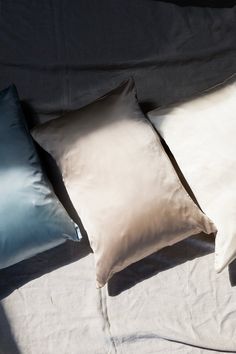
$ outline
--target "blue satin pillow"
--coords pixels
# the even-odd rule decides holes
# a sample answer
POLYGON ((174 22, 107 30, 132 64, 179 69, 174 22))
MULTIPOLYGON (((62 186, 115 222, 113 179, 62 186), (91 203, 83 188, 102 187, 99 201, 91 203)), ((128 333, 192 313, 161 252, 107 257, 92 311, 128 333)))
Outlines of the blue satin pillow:
POLYGON ((19 100, 16 88, 13 85, 8 88, 0 92, 0 268, 4 268, 62 243, 67 239, 78 241, 81 237, 78 227, 70 218, 63 207, 50 188, 43 173, 34 144, 26 126, 24 117, 19 100))

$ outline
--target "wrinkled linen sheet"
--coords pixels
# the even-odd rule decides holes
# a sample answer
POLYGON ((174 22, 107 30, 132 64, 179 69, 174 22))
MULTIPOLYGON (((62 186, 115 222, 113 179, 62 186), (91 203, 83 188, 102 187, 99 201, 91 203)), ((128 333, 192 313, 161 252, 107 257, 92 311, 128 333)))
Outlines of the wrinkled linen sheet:
POLYGON ((214 255, 214 241, 211 236, 193 236, 173 246, 162 250, 131 266, 114 277, 105 288, 99 290, 95 289, 95 275, 93 255, 87 243, 83 242, 82 248, 75 244, 69 243, 0 272, 0 294, 1 298, 0 319, 0 353, 6 354, 23 353, 51 354, 58 353, 62 354, 147 353, 211 354, 219 351, 236 353, 236 279, 236 264, 231 264, 230 273, 226 270, 221 274, 216 274, 213 267, 214 255))
MULTIPOLYGON (((132 75, 136 81, 138 96, 144 110, 179 101, 221 82, 236 72, 236 8, 233 1, 221 1, 218 5, 213 1, 201 1, 202 7, 198 6, 200 1, 111 0, 46 0, 36 1, 0 0, 0 90, 14 81, 18 89, 29 125, 56 117, 66 111, 78 108, 107 92, 132 75)), ((82 245, 68 243, 0 272, 0 354, 98 354, 115 353, 130 354, 135 353, 146 354, 153 353, 204 354, 236 352, 236 265, 232 264, 229 269, 218 275, 214 272, 214 241, 211 237, 202 236, 191 238, 151 256, 114 276, 107 287, 101 290, 95 290, 95 275, 93 255, 85 239, 82 245)), ((68 199, 61 192, 62 184, 50 162, 48 172, 56 187, 59 196, 74 217, 74 211, 68 199)))

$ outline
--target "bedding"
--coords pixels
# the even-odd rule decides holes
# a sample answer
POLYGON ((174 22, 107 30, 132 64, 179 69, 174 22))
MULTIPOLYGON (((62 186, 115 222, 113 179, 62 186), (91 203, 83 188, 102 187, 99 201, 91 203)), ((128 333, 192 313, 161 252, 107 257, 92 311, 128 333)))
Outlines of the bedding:
MULTIPOLYGON (((16 83, 29 126, 57 117, 68 111, 80 108, 112 89, 129 76, 134 76, 142 108, 146 111, 190 97, 223 81, 236 71, 236 16, 235 1, 199 1, 115 0, 78 0, 0 1, 0 89, 4 89, 12 82, 16 83)), ((235 295, 236 273, 234 262, 220 274, 216 274, 212 265, 214 261, 214 238, 204 236, 193 236, 162 250, 118 273, 110 280, 108 286, 97 291, 94 287, 95 277, 93 256, 85 238, 79 243, 69 242, 8 268, 0 270, 0 351, 4 354, 105 354, 109 353, 128 354, 136 353, 149 354, 195 354, 236 353, 235 295)), ((47 171, 59 198, 70 206, 70 216, 74 213, 68 197, 62 193, 61 177, 56 174, 56 168, 48 155, 47 171)))
POLYGON ((207 235, 216 231, 214 224, 203 214, 184 189, 169 159, 162 146, 158 136, 139 108, 133 79, 129 79, 114 90, 87 106, 46 123, 36 126, 32 131, 33 138, 48 152, 54 157, 61 171, 67 191, 88 235, 95 256, 96 272, 96 282, 98 287, 104 286, 114 273, 158 250, 199 232, 204 231, 207 235))
POLYGON ((49 186, 46 178, 43 173, 33 141, 27 128, 17 92, 15 86, 12 86, 0 92, 0 202, 0 268, 6 267, 30 257, 38 253, 60 244, 67 239, 78 241, 80 238, 80 232, 77 226, 69 217, 49 186))
POLYGON ((224 80, 236 71, 235 53, 236 49, 235 35, 236 31, 236 11, 232 1, 215 1, 215 7, 201 7, 203 1, 174 0, 169 2, 154 0, 112 0, 70 0, 69 5, 66 0, 43 0, 39 1, 17 0, 6 1, 0 0, 0 41, 1 45, 0 66, 0 89, 14 82, 18 89, 26 111, 33 113, 35 120, 47 120, 59 116, 64 112, 82 107, 116 87, 128 77, 133 76, 136 83, 139 102, 144 110, 148 111, 158 106, 173 103, 198 93, 224 80))
POLYGON ((236 82, 234 77, 224 85, 208 92, 201 96, 181 104, 158 110, 151 111, 148 115, 152 122, 166 142, 174 156, 178 165, 187 181, 203 211, 213 220, 217 228, 217 232, 215 246, 215 267, 218 272, 222 271, 226 266, 236 258, 236 225, 235 221, 236 209, 236 159, 235 155, 236 147, 235 137, 236 131, 236 82), (183 138, 183 130, 185 134, 183 138))
POLYGON ((0 333, 1 337, 0 348, 4 354, 27 353, 52 354, 96 354, 133 354, 137 353, 148 354, 195 354, 236 353, 236 286, 236 271, 235 264, 231 266, 230 278, 227 270, 217 274, 212 266, 214 259, 214 238, 198 235, 155 253, 114 276, 106 287, 96 290, 95 285, 94 258, 87 243, 82 241, 79 245, 69 242, 36 257, 9 268, 0 271, 0 286, 1 306, 4 316, 1 320, 0 333), (11 351, 15 341, 18 351, 11 351), (1 341, 7 336, 8 342, 1 341))

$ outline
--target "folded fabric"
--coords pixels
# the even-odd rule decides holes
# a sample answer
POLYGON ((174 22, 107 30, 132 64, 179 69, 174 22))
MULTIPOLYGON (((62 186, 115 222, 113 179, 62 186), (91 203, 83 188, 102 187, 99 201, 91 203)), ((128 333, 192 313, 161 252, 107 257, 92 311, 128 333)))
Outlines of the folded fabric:
POLYGON ((63 243, 66 239, 79 240, 81 236, 77 226, 70 218, 50 188, 43 173, 32 138, 27 129, 16 89, 13 85, 8 88, 0 92, 0 268, 4 268, 34 255, 38 253, 63 243))
POLYGON ((106 95, 82 109, 66 114, 62 117, 43 124, 33 129, 32 134, 36 141, 55 158, 60 169, 69 195, 78 213, 87 232, 95 257, 97 286, 101 287, 109 280, 114 273, 121 270, 130 264, 168 245, 172 244, 201 231, 210 233, 215 230, 214 226, 191 199, 181 184, 162 146, 156 133, 141 111, 137 101, 133 80, 131 79, 106 95))
POLYGON ((236 258, 236 81, 232 81, 199 97, 182 104, 159 110, 155 110, 149 113, 150 119, 169 147, 202 209, 214 222, 218 230, 216 237, 215 250, 215 267, 217 272, 221 271, 232 261, 236 258))

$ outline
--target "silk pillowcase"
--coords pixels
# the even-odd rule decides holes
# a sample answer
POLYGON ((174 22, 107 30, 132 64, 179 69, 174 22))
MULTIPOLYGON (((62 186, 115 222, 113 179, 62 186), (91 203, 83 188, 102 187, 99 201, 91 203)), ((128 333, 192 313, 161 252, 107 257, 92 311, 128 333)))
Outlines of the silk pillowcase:
POLYGON ((76 224, 71 220, 62 206, 50 188, 43 174, 33 141, 26 127, 24 117, 16 89, 13 85, 8 88, 0 92, 0 202, 0 268, 4 268, 46 250, 58 245, 69 239, 76 241, 80 239, 80 233, 76 224))
POLYGON ((216 235, 215 250, 215 268, 217 272, 221 271, 231 262, 236 258, 236 82, 231 80, 228 84, 219 87, 199 97, 185 103, 167 108, 149 112, 149 117, 152 122, 169 147, 203 211, 212 219, 215 224, 218 231, 216 235))
POLYGON ((91 104, 79 110, 66 114, 62 117, 43 124, 33 129, 32 134, 36 141, 54 157, 61 171, 70 198, 82 221, 83 225, 87 232, 95 257, 97 286, 102 287, 111 277, 114 273, 158 250, 199 232, 211 233, 215 230, 214 225, 200 210, 191 199, 181 184, 164 150, 156 133, 141 111, 138 105, 133 81, 131 79, 114 90, 91 104))

